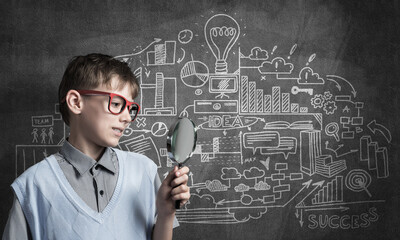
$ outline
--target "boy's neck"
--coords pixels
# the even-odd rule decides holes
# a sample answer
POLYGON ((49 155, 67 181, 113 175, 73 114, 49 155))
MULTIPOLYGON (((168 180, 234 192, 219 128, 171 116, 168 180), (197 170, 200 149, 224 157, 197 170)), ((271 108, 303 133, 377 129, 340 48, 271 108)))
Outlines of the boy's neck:
POLYGON ((96 146, 96 147, 86 145, 88 144, 83 144, 78 140, 80 139, 76 139, 72 136, 71 135, 68 139, 68 142, 77 149, 86 155, 97 161, 100 159, 103 154, 105 150, 105 147, 96 146))

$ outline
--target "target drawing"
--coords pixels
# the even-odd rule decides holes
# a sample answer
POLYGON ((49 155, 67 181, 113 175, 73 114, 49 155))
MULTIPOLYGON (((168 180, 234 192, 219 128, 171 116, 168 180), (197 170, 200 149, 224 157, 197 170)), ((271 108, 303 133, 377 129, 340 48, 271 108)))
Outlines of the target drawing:
POLYGON ((371 177, 365 170, 359 169, 354 169, 347 174, 345 181, 346 187, 351 190, 355 192, 359 192, 364 191, 370 196, 368 197, 372 197, 371 193, 367 189, 371 182, 371 177))

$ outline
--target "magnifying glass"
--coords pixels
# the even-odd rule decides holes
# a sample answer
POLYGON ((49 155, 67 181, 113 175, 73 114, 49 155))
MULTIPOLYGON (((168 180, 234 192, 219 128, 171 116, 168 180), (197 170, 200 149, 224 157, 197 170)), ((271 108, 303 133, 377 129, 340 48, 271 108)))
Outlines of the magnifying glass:
MULTIPOLYGON (((172 160, 178 163, 178 167, 181 168, 186 161, 189 160, 195 150, 197 138, 197 132, 194 122, 185 117, 184 118, 180 118, 170 127, 167 138, 167 145, 168 157, 172 160)), ((175 205, 176 209, 180 209, 180 201, 176 201, 175 205)))

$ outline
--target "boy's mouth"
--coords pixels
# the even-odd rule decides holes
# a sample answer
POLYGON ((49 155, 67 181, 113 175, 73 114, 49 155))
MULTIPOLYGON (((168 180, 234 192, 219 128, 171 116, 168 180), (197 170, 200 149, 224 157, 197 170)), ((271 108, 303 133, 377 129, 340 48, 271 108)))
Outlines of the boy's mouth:
POLYGON ((124 131, 122 130, 117 128, 113 128, 113 130, 119 133, 122 133, 124 131))

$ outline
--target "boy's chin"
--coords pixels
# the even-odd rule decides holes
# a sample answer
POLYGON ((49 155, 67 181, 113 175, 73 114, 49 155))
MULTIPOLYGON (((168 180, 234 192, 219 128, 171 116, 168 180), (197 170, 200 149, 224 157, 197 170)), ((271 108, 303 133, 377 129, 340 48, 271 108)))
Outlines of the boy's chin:
POLYGON ((105 142, 103 145, 103 147, 110 147, 114 148, 118 146, 119 142, 120 141, 113 142, 115 141, 107 141, 109 142, 105 142))
POLYGON ((112 147, 113 148, 117 147, 119 142, 115 143, 108 144, 110 145, 107 147, 112 147))

